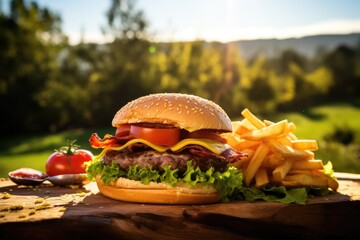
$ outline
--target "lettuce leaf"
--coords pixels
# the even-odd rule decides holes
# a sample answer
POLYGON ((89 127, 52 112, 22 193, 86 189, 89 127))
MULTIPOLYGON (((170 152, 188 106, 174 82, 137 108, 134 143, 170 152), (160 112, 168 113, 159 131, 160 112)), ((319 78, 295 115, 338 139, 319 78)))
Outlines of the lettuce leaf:
POLYGON ((227 202, 233 199, 237 199, 238 198, 235 193, 238 193, 244 187, 242 186, 243 180, 243 176, 241 171, 234 167, 230 167, 227 171, 222 173, 218 172, 215 172, 215 179, 214 184, 219 193, 222 198, 223 202, 227 202))
POLYGON ((329 191, 326 189, 310 188, 286 188, 282 186, 269 185, 260 189, 253 187, 247 187, 243 186, 243 176, 241 171, 234 167, 230 167, 224 172, 218 172, 212 167, 205 172, 201 171, 199 167, 195 168, 190 160, 187 164, 187 169, 185 173, 180 176, 177 169, 173 170, 168 166, 164 167, 164 172, 160 173, 152 168, 141 168, 138 166, 130 166, 128 173, 121 169, 115 161, 109 166, 103 165, 101 159, 94 158, 91 162, 87 164, 87 176, 90 180, 94 179, 96 175, 100 175, 103 182, 108 184, 120 177, 141 181, 144 184, 148 184, 151 182, 163 182, 173 186, 179 183, 185 183, 191 187, 195 187, 198 183, 207 186, 214 186, 220 194, 223 202, 227 202, 231 200, 242 200, 251 201, 262 200, 270 202, 305 204, 309 196, 316 195, 326 195, 329 191))
POLYGON ((244 200, 251 201, 259 200, 263 200, 269 202, 292 203, 304 205, 306 202, 308 197, 306 188, 292 188, 288 189, 283 186, 274 186, 268 185, 270 186, 263 187, 262 189, 258 189, 254 187, 246 187, 242 189, 242 193, 244 197, 244 200))
POLYGON ((215 171, 214 168, 210 168, 205 172, 201 171, 199 167, 194 168, 191 160, 187 164, 187 171, 180 177, 177 170, 171 170, 169 166, 164 167, 164 172, 160 174, 159 172, 149 167, 145 168, 140 168, 138 165, 130 166, 128 172, 121 169, 115 161, 113 161, 111 166, 103 165, 101 159, 96 159, 96 158, 89 163, 88 163, 86 168, 87 176, 90 180, 94 180, 95 176, 100 175, 102 180, 106 185, 120 177, 124 177, 129 179, 141 181, 144 184, 149 184, 149 182, 163 182, 174 186, 178 183, 185 183, 191 187, 194 187, 198 184, 202 184, 206 186, 214 185, 220 194, 220 195, 225 202, 230 200, 232 195, 237 189, 242 187, 242 172, 232 166, 226 171, 222 173, 215 171))
POLYGON ((165 182, 171 185, 171 186, 175 186, 177 184, 178 180, 178 174, 177 176, 178 169, 173 170, 172 171, 170 166, 165 166, 164 169, 165 172, 160 176, 160 182, 165 182))

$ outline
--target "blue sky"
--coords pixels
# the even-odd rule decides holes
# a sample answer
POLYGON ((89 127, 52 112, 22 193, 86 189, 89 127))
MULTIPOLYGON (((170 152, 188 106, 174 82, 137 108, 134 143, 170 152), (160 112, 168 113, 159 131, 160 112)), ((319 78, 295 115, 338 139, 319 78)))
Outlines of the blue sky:
MULTIPOLYGON (((168 41, 177 40, 190 40, 194 39, 215 40, 223 42, 240 39, 273 38, 299 37, 314 34, 341 33, 360 32, 360 1, 354 0, 252 0, 137 0, 136 4, 138 8, 143 10, 150 25, 149 31, 150 39, 155 41, 162 40, 168 41)), ((101 33, 100 27, 106 25, 106 19, 105 14, 110 5, 110 0, 37 0, 41 6, 46 6, 61 15, 63 22, 63 30, 70 38, 73 43, 79 42, 81 31, 85 31, 85 41, 94 41, 101 42, 109 40, 101 33)), ((9 0, 3 0, 3 5, 7 5, 9 0)))

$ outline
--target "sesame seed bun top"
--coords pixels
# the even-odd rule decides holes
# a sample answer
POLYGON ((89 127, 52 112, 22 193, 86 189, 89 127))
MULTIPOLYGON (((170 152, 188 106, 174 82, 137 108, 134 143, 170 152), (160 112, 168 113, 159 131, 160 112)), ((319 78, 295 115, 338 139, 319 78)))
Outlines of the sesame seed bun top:
POLYGON ((226 113, 220 106, 213 102, 197 96, 177 93, 161 93, 157 94, 153 94, 141 97, 128 103, 116 113, 112 121, 112 126, 117 127, 123 124, 150 123, 174 125, 174 126, 191 132, 202 129, 214 130, 221 132, 231 132, 232 128, 231 121, 226 113))

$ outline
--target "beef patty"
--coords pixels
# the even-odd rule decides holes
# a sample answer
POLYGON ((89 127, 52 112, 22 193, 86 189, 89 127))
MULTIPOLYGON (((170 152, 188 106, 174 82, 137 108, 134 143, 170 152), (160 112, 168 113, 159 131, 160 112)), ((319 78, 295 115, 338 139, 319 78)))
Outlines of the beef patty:
POLYGON ((146 150, 133 152, 134 151, 111 151, 107 152, 103 159, 103 165, 111 165, 114 160, 117 163, 121 169, 128 171, 130 166, 138 165, 140 168, 153 167, 151 168, 160 172, 160 173, 164 172, 163 166, 164 167, 169 165, 171 170, 178 169, 179 174, 186 172, 187 168, 187 162, 191 160, 192 164, 195 169, 198 167, 204 172, 208 170, 209 168, 214 167, 215 171, 223 172, 227 169, 228 163, 225 158, 219 155, 211 154, 206 154, 194 155, 189 150, 173 153, 175 152, 165 152, 161 153, 151 149, 146 150))

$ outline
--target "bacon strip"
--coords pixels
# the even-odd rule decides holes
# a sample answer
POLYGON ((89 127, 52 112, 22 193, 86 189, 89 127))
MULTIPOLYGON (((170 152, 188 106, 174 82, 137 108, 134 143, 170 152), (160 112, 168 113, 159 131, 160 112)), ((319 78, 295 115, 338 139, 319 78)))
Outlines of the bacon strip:
POLYGON ((197 145, 188 145, 176 152, 180 152, 185 150, 186 149, 193 154, 199 156, 203 157, 216 158, 221 158, 226 160, 227 162, 232 163, 236 162, 247 156, 247 154, 238 152, 233 149, 230 148, 226 150, 219 155, 216 154, 212 152, 204 147, 197 145))
MULTIPOLYGON (((203 147, 198 145, 188 145, 177 151, 177 153, 187 150, 193 154, 199 156, 205 157, 220 158, 224 158, 227 162, 232 163, 236 162, 247 156, 247 154, 238 152, 230 148, 226 150, 219 155, 218 155, 203 147)), ((130 136, 119 137, 113 136, 107 133, 102 140, 97 133, 93 133, 89 140, 91 147, 96 148, 117 147, 122 145, 134 138, 130 136)), ((135 147, 128 149, 132 152, 137 150, 133 149, 143 148, 147 148, 147 146, 142 146, 145 145, 140 143, 133 146, 135 147)))
POLYGON ((234 163, 244 158, 249 156, 245 153, 242 153, 235 150, 231 148, 228 149, 221 153, 221 157, 222 156, 230 163, 234 163))
POLYGON ((97 133, 93 133, 90 138, 89 140, 91 147, 96 148, 116 147, 120 146, 124 144, 128 141, 132 139, 134 138, 130 136, 119 137, 113 136, 109 134, 107 134, 101 139, 98 135, 97 133))

